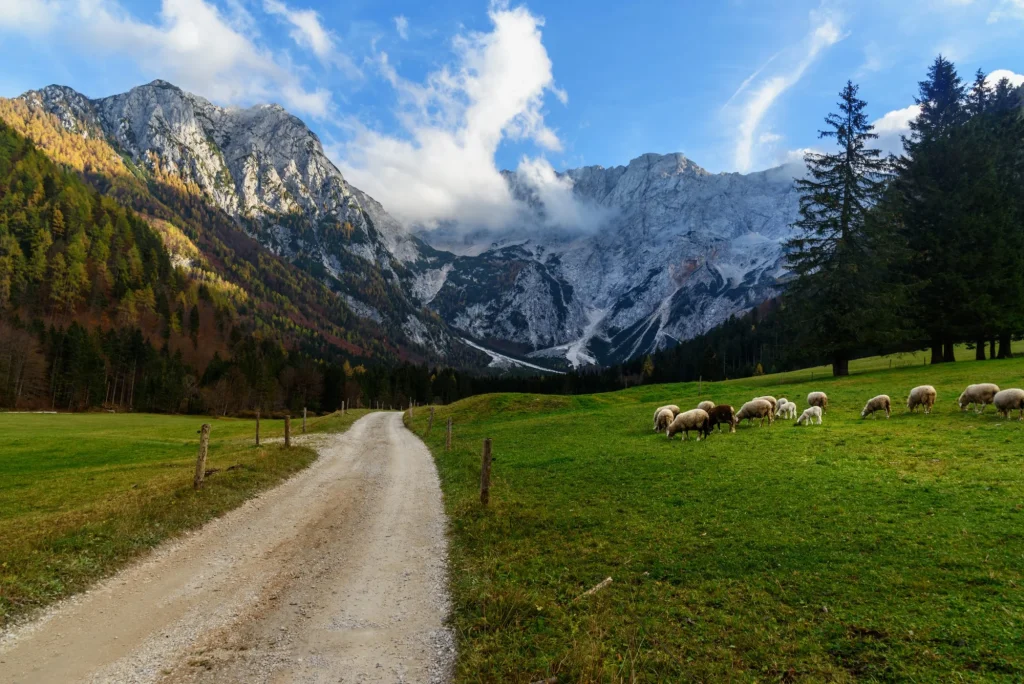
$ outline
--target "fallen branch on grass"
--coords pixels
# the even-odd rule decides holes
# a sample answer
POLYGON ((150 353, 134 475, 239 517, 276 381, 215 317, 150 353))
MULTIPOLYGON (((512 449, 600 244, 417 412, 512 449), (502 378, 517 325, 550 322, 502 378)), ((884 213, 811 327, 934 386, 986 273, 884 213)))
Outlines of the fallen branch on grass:
POLYGON ((605 588, 610 585, 613 581, 611 577, 607 577, 607 578, 585 592, 575 599, 576 602, 599 591, 605 588))

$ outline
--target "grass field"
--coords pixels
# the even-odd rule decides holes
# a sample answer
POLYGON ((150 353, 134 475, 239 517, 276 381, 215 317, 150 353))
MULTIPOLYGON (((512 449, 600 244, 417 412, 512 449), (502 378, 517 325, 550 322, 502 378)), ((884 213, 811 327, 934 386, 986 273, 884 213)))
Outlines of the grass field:
MULTIPOLYGON (((437 458, 451 524, 452 587, 459 647, 458 680, 487 682, 578 681, 810 681, 1024 682, 1024 424, 997 418, 991 406, 984 415, 958 412, 954 400, 969 382, 996 382, 1004 388, 1024 386, 1024 359, 866 370, 841 380, 810 371, 704 385, 701 398, 696 384, 644 386, 612 394, 572 397, 489 394, 437 409, 434 428, 425 438, 437 458), (821 389, 832 399, 823 425, 797 429, 790 420, 684 443, 651 431, 653 409, 668 402, 691 408, 703 397, 738 405, 760 394, 788 396, 805 409, 807 392, 821 389), (491 504, 486 510, 478 502, 481 439, 495 440, 491 504), (924 383, 936 385, 940 397, 933 415, 905 413, 908 389, 924 383), (891 420, 858 418, 865 400, 879 393, 891 394, 896 410, 891 420), (454 451, 444 452, 444 420, 455 418, 454 451), (607 576, 614 583, 592 596, 579 597, 607 576)), ((423 436, 429 412, 418 408, 410 427, 423 436)))
MULTIPOLYGON (((255 448, 253 421, 202 417, 135 414, 0 414, 0 627, 20 615, 82 589, 167 538, 200 525, 308 465, 316 456, 312 449, 297 446, 288 451, 272 440, 283 437, 283 421, 261 420, 261 437, 272 442, 255 448), (199 427, 204 421, 213 424, 207 468, 221 470, 209 476, 201 492, 192 491, 199 427)), ((366 411, 352 411, 343 416, 335 414, 307 421, 310 432, 342 432, 366 411)), ((293 419, 293 431, 298 434, 301 421, 293 419)))

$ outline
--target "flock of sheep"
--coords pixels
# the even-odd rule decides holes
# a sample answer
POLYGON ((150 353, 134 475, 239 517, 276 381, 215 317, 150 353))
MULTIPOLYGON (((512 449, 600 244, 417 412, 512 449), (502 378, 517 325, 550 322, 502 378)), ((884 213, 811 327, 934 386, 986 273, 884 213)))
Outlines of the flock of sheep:
MULTIPOLYGON (((684 441, 691 430, 697 432, 697 438, 708 437, 716 425, 720 433, 723 425, 729 426, 729 431, 733 433, 741 420, 758 420, 762 427, 765 420, 772 424, 776 417, 796 418, 798 406, 785 398, 762 396, 747 402, 737 411, 730 405, 718 405, 708 400, 702 401, 697 408, 683 412, 677 405, 666 405, 654 410, 654 432, 664 431, 669 439, 682 431, 684 441)), ((1024 390, 1015 388, 1002 391, 996 384, 984 383, 969 385, 957 400, 962 412, 973 405, 977 414, 983 412, 987 405, 993 404, 1001 415, 1007 418, 1013 410, 1019 411, 1019 420, 1024 421, 1024 390)), ((828 406, 828 396, 823 392, 815 391, 807 395, 808 406, 797 419, 796 425, 822 424, 822 416, 828 406)), ((912 389, 907 400, 907 407, 910 412, 922 407, 925 413, 930 413, 936 401, 937 393, 933 386, 923 385, 912 389)), ((861 413, 862 419, 877 412, 884 412, 887 418, 891 416, 891 401, 889 395, 878 395, 867 402, 861 413)))

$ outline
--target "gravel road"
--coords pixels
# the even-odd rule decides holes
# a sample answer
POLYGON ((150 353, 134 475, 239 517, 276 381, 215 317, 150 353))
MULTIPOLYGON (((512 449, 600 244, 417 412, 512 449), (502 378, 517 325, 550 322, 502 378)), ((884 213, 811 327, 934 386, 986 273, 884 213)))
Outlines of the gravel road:
POLYGON ((0 682, 18 684, 60 682, 446 682, 454 659, 454 639, 445 622, 448 612, 445 523, 437 472, 426 446, 403 427, 399 413, 373 413, 358 420, 346 434, 315 438, 320 458, 300 474, 180 540, 160 547, 153 554, 88 592, 61 603, 32 622, 0 636, 0 682))

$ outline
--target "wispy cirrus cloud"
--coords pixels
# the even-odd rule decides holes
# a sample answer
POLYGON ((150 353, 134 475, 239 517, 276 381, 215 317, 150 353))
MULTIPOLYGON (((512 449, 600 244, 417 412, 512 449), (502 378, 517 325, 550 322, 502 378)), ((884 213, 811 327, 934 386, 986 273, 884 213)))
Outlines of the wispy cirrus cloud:
POLYGON ((289 35, 296 44, 312 52, 322 64, 336 66, 346 71, 353 76, 360 76, 360 71, 349 57, 339 50, 335 35, 329 30, 325 28, 318 13, 311 9, 297 9, 290 7, 280 0, 264 0, 263 5, 264 11, 279 18, 290 26, 289 35))
MULTIPOLYGON (((785 61, 786 67, 782 69, 768 70, 769 64, 778 60, 775 55, 742 84, 730 102, 743 92, 748 92, 745 101, 740 105, 734 152, 734 166, 741 172, 749 171, 753 166, 756 152, 755 148, 761 141, 759 134, 761 126, 767 114, 779 98, 802 78, 807 70, 824 50, 840 41, 843 37, 840 17, 833 13, 820 10, 811 13, 811 28, 800 49, 785 61), (762 78, 761 74, 766 72, 771 75, 762 78)), ((765 142, 777 142, 773 138, 765 142)))

